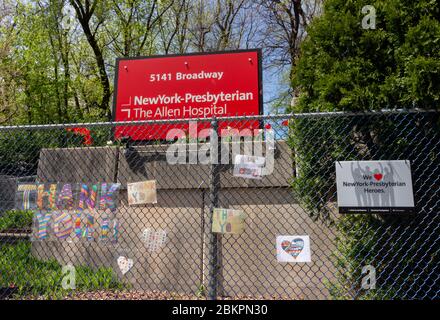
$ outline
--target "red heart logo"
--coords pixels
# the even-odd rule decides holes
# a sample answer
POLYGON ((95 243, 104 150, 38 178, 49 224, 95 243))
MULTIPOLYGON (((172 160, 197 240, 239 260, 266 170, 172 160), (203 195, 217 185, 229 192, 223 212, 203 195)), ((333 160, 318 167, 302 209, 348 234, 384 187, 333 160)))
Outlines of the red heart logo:
POLYGON ((384 174, 378 173, 373 175, 376 180, 379 181, 382 179, 383 175, 384 174))

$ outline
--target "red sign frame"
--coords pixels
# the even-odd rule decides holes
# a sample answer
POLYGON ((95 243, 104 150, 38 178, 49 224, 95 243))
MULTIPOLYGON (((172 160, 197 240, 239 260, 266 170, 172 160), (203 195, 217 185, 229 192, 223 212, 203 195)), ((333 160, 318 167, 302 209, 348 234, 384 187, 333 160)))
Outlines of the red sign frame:
MULTIPOLYGON (((263 114, 263 107, 261 49, 229 51, 129 58, 116 58, 115 90, 113 102, 113 121, 127 121, 202 118, 254 115, 263 114)), ((114 131, 115 139, 129 136, 133 140, 164 140, 169 129, 181 129, 187 133, 189 123, 177 123, 175 124, 149 124, 129 126, 117 126, 114 131)), ((242 121, 219 121, 219 128, 254 129, 261 128, 259 119, 242 121)), ((197 128, 197 132, 210 126, 208 122, 200 122, 197 128)))

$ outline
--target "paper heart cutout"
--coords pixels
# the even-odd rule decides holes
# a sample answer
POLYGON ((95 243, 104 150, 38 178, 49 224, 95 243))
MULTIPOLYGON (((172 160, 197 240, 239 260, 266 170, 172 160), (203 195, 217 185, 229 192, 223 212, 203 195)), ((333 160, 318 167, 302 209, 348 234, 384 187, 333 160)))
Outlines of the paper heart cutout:
POLYGON ((281 246, 284 251, 289 254, 294 258, 295 258, 300 254, 304 247, 304 243, 303 239, 299 238, 297 238, 290 241, 286 240, 282 241, 281 246))
POLYGON ((121 257, 118 257, 117 261, 119 268, 123 275, 125 275, 133 266, 133 260, 131 259, 129 259, 123 256, 119 256, 121 257))
POLYGON ((383 174, 381 173, 377 173, 372 176, 374 177, 376 181, 380 181, 383 177, 383 174))

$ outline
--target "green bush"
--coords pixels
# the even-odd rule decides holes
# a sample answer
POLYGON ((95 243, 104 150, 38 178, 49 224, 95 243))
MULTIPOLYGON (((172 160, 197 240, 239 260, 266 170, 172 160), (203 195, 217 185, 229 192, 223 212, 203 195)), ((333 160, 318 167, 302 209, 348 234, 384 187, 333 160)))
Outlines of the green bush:
POLYGON ((328 284, 333 298, 379 299, 432 296, 437 292, 433 270, 438 262, 438 245, 435 241, 438 202, 435 190, 431 187, 440 173, 440 168, 436 163, 437 155, 431 160, 433 153, 440 138, 440 127, 436 118, 429 113, 417 114, 339 116, 325 117, 301 117, 291 121, 290 145, 295 152, 295 160, 297 168, 296 176, 292 183, 293 191, 312 218, 332 224, 336 229, 336 248, 332 255, 337 272, 337 280, 328 284), (414 177, 413 186, 418 211, 416 215, 397 215, 392 217, 385 215, 332 215, 333 206, 328 204, 336 201, 336 189, 335 162, 345 160, 372 160, 406 159, 411 161, 412 172, 414 177), (360 288, 362 277, 362 267, 368 265, 375 266, 378 277, 377 290, 365 291, 360 288))
POLYGON ((11 210, 5 212, 0 218, 0 232, 10 229, 22 229, 31 228, 32 225, 33 213, 32 211, 15 210, 11 210))
MULTIPOLYGON (((435 297, 439 287, 434 271, 438 262, 438 245, 432 235, 436 234, 438 198, 432 189, 439 174, 437 145, 440 132, 439 115, 425 113, 417 115, 373 116, 302 117, 292 121, 289 140, 295 152, 297 174, 292 184, 295 193, 313 218, 322 218, 326 221, 331 220, 328 203, 336 200, 334 161, 351 160, 381 160, 404 159, 410 160, 414 177, 419 177, 414 182, 415 198, 421 206, 416 216, 400 216, 397 220, 365 215, 339 216, 333 221, 338 232, 334 261, 338 274, 337 280, 329 284, 333 297, 366 299, 379 298, 435 297), (373 264, 379 277, 376 291, 360 291, 361 270, 366 264, 373 264)), ((440 8, 437 1, 385 0, 329 0, 324 3, 323 14, 310 23, 295 69, 293 84, 300 93, 299 102, 288 110, 293 112, 358 111, 405 108, 439 109, 440 59, 440 8), (371 4, 376 10, 376 29, 362 29, 362 7, 371 4)))
MULTIPOLYGON (((16 297, 40 297, 54 299, 59 299, 69 294, 70 290, 66 290, 62 288, 62 278, 63 280, 62 266, 54 259, 47 261, 41 261, 33 256, 31 252, 31 243, 22 241, 15 244, 4 244, 0 246, 0 273, 2 276, 0 279, 0 287, 7 287, 13 284, 18 290, 16 297)), ((113 290, 120 290, 125 287, 118 281, 111 268, 100 268, 95 271, 88 267, 80 266, 75 267, 76 273, 76 291, 113 290)))
POLYGON ((293 107, 295 112, 328 111, 347 111, 411 107, 439 109, 440 96, 440 8, 437 1, 425 0, 329 0, 324 2, 324 10, 322 15, 311 22, 307 31, 308 35, 301 47, 301 55, 296 67, 293 83, 301 92, 299 103, 293 107), (376 10, 376 29, 363 29, 362 20, 367 15, 361 12, 364 5, 372 5, 376 10))
MULTIPOLYGON (((63 278, 62 267, 54 258, 48 261, 42 261, 33 256, 31 250, 32 243, 25 241, 20 241, 16 243, 4 243, 0 244, 0 288, 4 288, 13 285, 17 290, 16 297, 26 297, 61 298, 67 295, 69 291, 62 288, 62 280, 63 278)), ((124 288, 123 284, 119 282, 111 268, 100 268, 95 271, 88 267, 82 266, 76 266, 76 291, 113 290, 119 290, 124 288)), ((32 223, 33 211, 25 211, 13 210, 5 213, 0 219, 0 230, 14 229, 30 227, 32 223)))

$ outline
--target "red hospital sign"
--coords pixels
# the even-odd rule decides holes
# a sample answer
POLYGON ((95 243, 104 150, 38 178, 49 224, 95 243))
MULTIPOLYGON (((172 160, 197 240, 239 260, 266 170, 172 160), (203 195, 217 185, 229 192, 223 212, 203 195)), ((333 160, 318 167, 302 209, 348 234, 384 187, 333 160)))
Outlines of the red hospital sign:
MULTIPOLYGON (((257 115, 262 113, 261 63, 261 53, 259 49, 228 52, 180 55, 172 56, 156 56, 144 58, 125 58, 117 59, 116 67, 114 107, 113 113, 115 121, 153 120, 203 118, 248 115, 257 115)), ((150 124, 139 126, 117 126, 115 132, 115 138, 129 136, 134 140, 165 139, 169 129, 177 128, 187 130, 189 124, 150 124)), ((240 129, 259 129, 259 120, 248 121, 220 122, 219 129, 228 127, 240 129)), ((199 123, 197 131, 209 127, 209 123, 199 123)))

